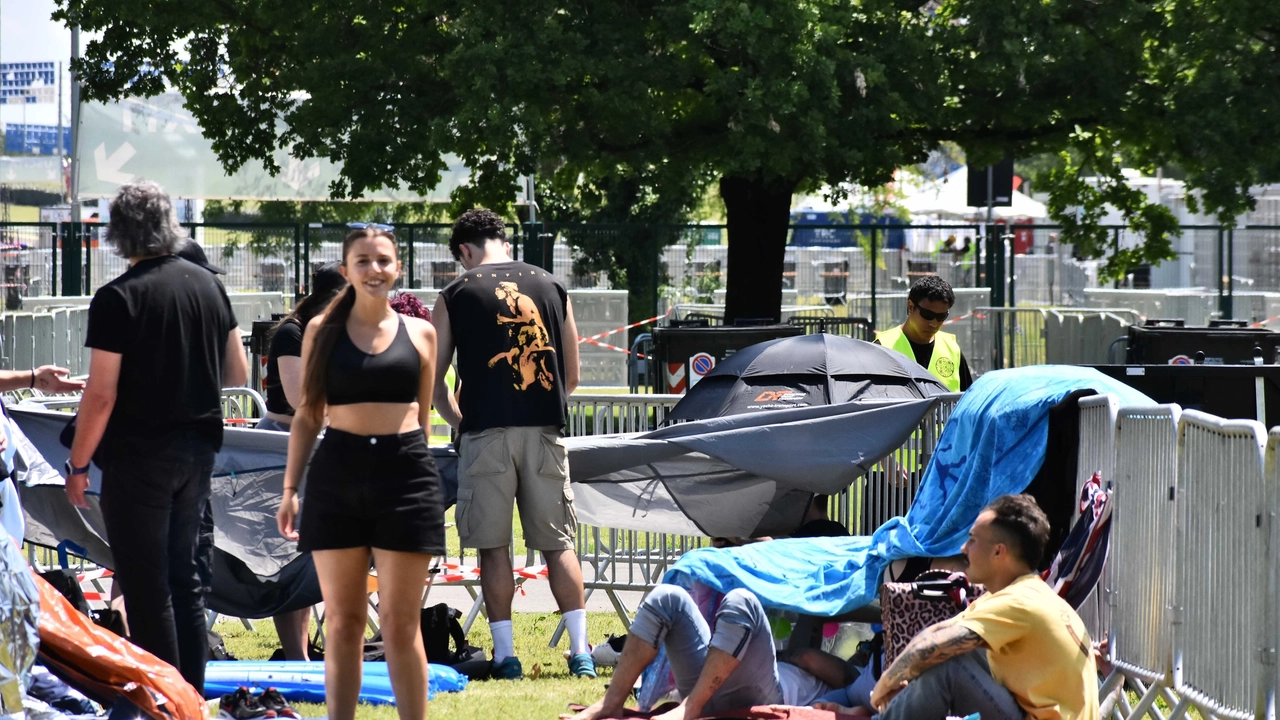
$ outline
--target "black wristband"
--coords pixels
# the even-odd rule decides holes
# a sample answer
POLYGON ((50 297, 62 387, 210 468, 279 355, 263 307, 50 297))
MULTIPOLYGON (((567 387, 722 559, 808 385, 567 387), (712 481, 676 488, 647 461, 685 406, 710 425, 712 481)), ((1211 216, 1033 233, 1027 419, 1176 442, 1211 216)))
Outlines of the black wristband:
POLYGON ((34 388, 35 376, 35 370, 33 369, 29 372, 31 372, 31 378, 30 382, 29 389, 33 389, 34 388))

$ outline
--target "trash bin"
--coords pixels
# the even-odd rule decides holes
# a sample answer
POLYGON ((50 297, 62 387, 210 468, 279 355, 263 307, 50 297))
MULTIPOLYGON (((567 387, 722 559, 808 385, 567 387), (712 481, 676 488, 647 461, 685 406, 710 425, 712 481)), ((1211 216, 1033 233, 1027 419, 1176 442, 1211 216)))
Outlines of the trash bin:
POLYGON ((450 260, 448 261, 434 261, 430 262, 432 282, 432 289, 441 290, 445 288, 457 278, 459 269, 459 264, 455 261, 450 260))
POLYGON ((659 392, 681 394, 707 374, 720 362, 738 350, 766 341, 805 334, 804 329, 793 325, 764 325, 766 326, 663 327, 655 328, 653 333, 654 355, 658 362, 657 384, 659 392))
POLYGON ((849 264, 847 260, 832 262, 820 262, 821 270, 819 274, 823 283, 822 299, 829 305, 843 305, 846 301, 849 273, 849 264))
POLYGON ((4 268, 5 306, 6 310, 13 311, 22 310, 23 298, 26 292, 27 286, 28 265, 23 264, 6 264, 4 268))
POLYGON ((280 314, 272 314, 272 320, 255 320, 252 324, 248 345, 250 357, 250 378, 249 387, 261 392, 265 392, 265 381, 267 358, 269 353, 272 330, 284 316, 280 314))
POLYGON ((285 292, 287 284, 287 267, 284 260, 272 258, 263 260, 260 264, 260 276, 262 292, 285 292))

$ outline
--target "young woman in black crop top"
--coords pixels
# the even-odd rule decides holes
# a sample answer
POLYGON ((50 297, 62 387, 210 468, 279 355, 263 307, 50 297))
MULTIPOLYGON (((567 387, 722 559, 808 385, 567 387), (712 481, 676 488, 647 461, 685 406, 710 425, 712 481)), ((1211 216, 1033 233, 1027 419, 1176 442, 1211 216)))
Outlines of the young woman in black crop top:
POLYGON ((422 720, 426 716, 427 668, 419 627, 421 599, 431 557, 445 552, 443 509, 439 478, 426 441, 436 354, 436 334, 430 322, 399 316, 387 299, 399 275, 395 238, 388 229, 369 227, 350 232, 344 240, 341 271, 350 283, 322 315, 309 322, 303 340, 303 393, 292 422, 283 501, 277 516, 281 532, 313 556, 326 606, 326 697, 330 719, 353 720, 360 687, 370 556, 378 570, 379 613, 399 719, 422 720), (312 458, 311 452, 327 415, 329 425, 312 458), (306 487, 300 515, 298 493, 306 467, 306 487))

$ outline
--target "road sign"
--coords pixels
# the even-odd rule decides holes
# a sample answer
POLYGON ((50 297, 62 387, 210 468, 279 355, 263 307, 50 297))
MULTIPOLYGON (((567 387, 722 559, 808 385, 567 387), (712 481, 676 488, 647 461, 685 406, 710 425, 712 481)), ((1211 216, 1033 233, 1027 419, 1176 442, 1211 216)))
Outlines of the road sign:
POLYGON ((715 365, 715 358, 709 354, 704 352, 693 354, 689 361, 690 371, 689 386, 692 387, 713 370, 715 365))
POLYGON ((687 382, 686 367, 684 362, 666 363, 666 378, 667 392, 673 394, 683 394, 687 388, 687 382))
MULTIPOLYGON (((282 172, 273 178, 259 164, 250 162, 230 176, 225 172, 192 115, 183 106, 183 98, 174 92, 150 98, 134 98, 112 103, 86 103, 83 107, 78 155, 82 165, 79 173, 80 197, 105 197, 114 196, 120 185, 138 179, 154 180, 172 196, 196 199, 245 199, 330 200, 329 184, 339 176, 339 166, 322 159, 299 160, 280 150, 273 155, 282 172)), ((424 194, 394 188, 368 191, 361 201, 388 202, 446 202, 453 189, 470 181, 470 171, 455 158, 445 157, 449 165, 436 188, 424 194)))

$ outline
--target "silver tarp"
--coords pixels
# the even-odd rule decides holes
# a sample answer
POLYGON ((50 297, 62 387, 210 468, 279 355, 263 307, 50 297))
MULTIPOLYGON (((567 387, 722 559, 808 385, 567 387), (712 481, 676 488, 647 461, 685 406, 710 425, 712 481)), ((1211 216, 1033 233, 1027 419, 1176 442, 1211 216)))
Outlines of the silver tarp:
POLYGON ((39 607, 39 594, 29 567, 22 555, 19 544, 0 526, 0 718, 25 718, 23 703, 30 670, 35 661, 39 643, 38 623, 39 607))

